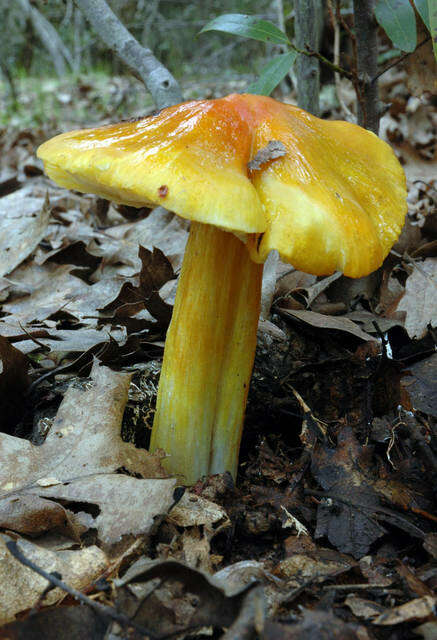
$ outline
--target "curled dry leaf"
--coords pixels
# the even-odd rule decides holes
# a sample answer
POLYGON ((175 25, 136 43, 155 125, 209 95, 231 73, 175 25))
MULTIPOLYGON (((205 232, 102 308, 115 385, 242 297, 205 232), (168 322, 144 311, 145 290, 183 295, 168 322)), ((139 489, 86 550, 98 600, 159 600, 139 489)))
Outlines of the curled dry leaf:
POLYGON ((373 601, 350 594, 345 598, 344 604, 349 607, 353 614, 359 618, 372 621, 384 612, 385 608, 381 605, 373 601))
POLYGON ((361 330, 353 321, 345 317, 336 317, 323 315, 312 311, 302 310, 296 310, 282 309, 278 309, 283 316, 302 321, 316 328, 330 329, 349 333, 361 339, 361 340, 370 341, 375 340, 375 338, 361 330))
MULTIPOLYGON (((19 540, 17 543, 20 550, 26 557, 48 572, 58 571, 66 583, 79 590, 83 589, 99 577, 107 568, 109 563, 104 552, 95 546, 73 551, 61 551, 55 552, 47 550, 26 540, 19 540)), ((0 582, 2 586, 0 593, 0 625, 13 620, 17 614, 31 608, 36 604, 48 585, 47 580, 22 564, 12 556, 7 548, 6 543, 10 538, 5 535, 0 535, 0 582)), ((65 598, 66 593, 56 588, 47 593, 44 599, 44 605, 55 604, 65 598)))
POLYGON ((186 492, 176 506, 173 507, 167 518, 168 521, 180 527, 200 526, 202 525, 210 528, 220 522, 224 522, 228 521, 228 517, 226 511, 220 506, 200 496, 195 495, 194 493, 186 492))
POLYGON ((297 587, 316 578, 320 580, 324 578, 333 577, 348 571, 355 565, 355 561, 350 557, 329 549, 320 549, 311 554, 294 554, 280 562, 275 572, 279 576, 287 580, 287 586, 297 587))
POLYGON ((210 543, 213 537, 224 528, 232 526, 227 514, 222 507, 194 493, 186 492, 178 503, 170 512, 166 519, 167 523, 179 528, 184 528, 181 534, 176 534, 168 548, 161 544, 161 554, 165 557, 169 557, 182 561, 190 566, 195 567, 211 574, 217 562, 223 557, 211 555, 210 543))
POLYGON ((373 624, 378 625, 390 626, 414 620, 423 620, 434 614, 437 601, 435 597, 428 596, 414 599, 402 605, 388 609, 372 620, 373 624))
MULTIPOLYGON (((251 592, 255 589, 257 583, 252 583, 233 594, 228 594, 221 584, 204 573, 175 561, 153 562, 142 558, 130 567, 122 579, 114 581, 119 590, 120 604, 128 614, 129 610, 136 623, 142 624, 159 636, 176 634, 202 627, 214 627, 218 629, 232 626, 243 614, 248 625, 253 627, 255 623, 255 611, 258 607, 250 606, 247 612, 251 592), (149 583, 156 578, 160 579, 162 585, 152 589, 149 583), (197 603, 193 606, 193 595, 197 603)), ((262 590, 259 594, 259 600, 263 601, 262 590)))

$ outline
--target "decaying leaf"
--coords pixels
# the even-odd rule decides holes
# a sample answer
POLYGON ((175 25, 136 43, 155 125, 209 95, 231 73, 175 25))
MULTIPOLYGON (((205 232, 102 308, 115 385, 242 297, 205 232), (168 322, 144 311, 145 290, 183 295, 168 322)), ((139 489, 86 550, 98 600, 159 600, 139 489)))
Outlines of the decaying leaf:
POLYGON ((390 626, 413 620, 422 620, 435 613, 435 607, 437 602, 436 598, 429 596, 425 596, 421 598, 417 598, 406 603, 386 610, 374 619, 372 620, 373 624, 378 625, 390 626))
POLYGON ((220 506, 202 497, 186 491, 182 498, 173 508, 169 514, 167 520, 176 525, 181 527, 204 526, 211 530, 213 525, 217 526, 217 523, 223 523, 228 521, 228 516, 225 510, 220 506))
POLYGON ((166 518, 166 522, 179 530, 184 529, 181 534, 174 536, 170 545, 160 545, 160 557, 169 557, 211 574, 218 563, 222 560, 222 556, 215 556, 211 552, 211 541, 217 533, 231 526, 227 513, 222 507, 192 492, 186 492, 181 499, 172 509, 166 518))
POLYGON ((418 263, 407 280, 405 294, 400 301, 397 307, 397 311, 402 311, 406 312, 405 328, 411 338, 421 338, 425 335, 428 325, 436 326, 437 322, 437 259, 433 258, 427 258, 424 262, 418 263))
POLYGON ((342 316, 338 317, 324 315, 311 311, 301 310, 278 309, 284 315, 306 323, 316 328, 324 329, 328 329, 346 332, 366 341, 370 341, 375 340, 375 338, 361 330, 357 325, 348 318, 342 316))
MULTIPOLYGON (((422 537, 423 533, 405 518, 381 505, 381 495, 388 499, 390 495, 390 484, 385 485, 373 477, 369 470, 368 458, 371 454, 370 449, 359 445, 349 428, 344 428, 336 449, 332 448, 326 443, 318 447, 314 453, 312 462, 313 474, 326 492, 326 500, 321 502, 318 508, 316 537, 327 536, 332 545, 344 553, 350 553, 354 558, 359 558, 367 554, 372 543, 385 534, 386 530, 380 522, 385 521, 407 531, 413 536, 422 537)), ((396 493, 394 489, 392 499, 396 493)))
POLYGON ((329 549, 319 549, 310 554, 294 554, 280 562, 274 573, 287 580, 287 585, 295 588, 313 580, 320 580, 329 576, 333 577, 350 570, 355 564, 353 559, 345 555, 329 549))
POLYGON ((112 371, 96 362, 92 372, 92 381, 84 389, 69 387, 44 444, 38 447, 25 440, 0 433, 0 522, 4 527, 33 534, 59 526, 63 508, 67 511, 70 528, 96 528, 102 541, 112 543, 128 533, 147 533, 153 525, 155 516, 165 514, 173 502, 174 479, 166 479, 158 458, 121 440, 120 434, 121 422, 128 392, 130 376, 112 371), (89 513, 83 508, 75 515, 68 507, 69 503, 90 504, 89 513), (114 473, 122 469, 142 477, 138 478, 114 473))
POLYGON ((107 230, 105 239, 100 239, 99 244, 93 245, 88 250, 94 255, 100 256, 110 263, 122 262, 135 268, 130 274, 139 271, 141 267, 141 262, 138 256, 138 249, 139 245, 151 250, 155 247, 160 249, 170 261, 175 270, 180 269, 188 235, 188 222, 158 206, 144 219, 137 222, 117 226, 107 230))
POLYGON ((203 627, 213 627, 219 629, 230 627, 244 616, 248 631, 253 631, 260 606, 263 607, 263 595, 254 582, 234 593, 230 593, 212 578, 201 572, 174 561, 155 562, 142 558, 130 567, 122 579, 114 581, 119 590, 119 606, 139 624, 143 622, 150 630, 158 635, 171 635, 203 627), (149 583, 157 577, 163 586, 153 586, 149 583), (253 600, 251 594, 257 596, 253 600))
POLYGON ((157 517, 165 514, 174 502, 173 493, 176 482, 171 478, 141 479, 119 474, 103 474, 73 479, 67 482, 29 489, 29 493, 57 506, 57 501, 65 505, 81 503, 84 507, 74 516, 70 515, 71 519, 89 529, 96 529, 100 540, 106 544, 112 544, 121 540, 124 535, 147 535, 153 528, 157 517))
MULTIPOLYGON (((68 265, 59 266, 51 265, 45 265, 35 270, 39 272, 39 278, 35 273, 35 279, 38 278, 32 286, 31 291, 24 295, 15 298, 3 305, 3 310, 9 314, 8 320, 13 321, 17 324, 26 324, 35 320, 42 321, 61 310, 76 316, 77 305, 81 306, 90 287, 80 279, 71 274, 72 266, 68 265)), ((27 285, 31 284, 28 279, 27 285)))
MULTIPOLYGON (((64 581, 79 590, 83 589, 99 577, 108 567, 108 560, 104 552, 97 547, 93 546, 73 551, 61 551, 55 552, 47 550, 26 540, 20 539, 17 543, 20 551, 37 565, 49 572, 58 571, 62 576, 64 581)), ((0 625, 13 620, 17 614, 30 608, 36 604, 48 585, 47 580, 23 565, 14 558, 6 547, 6 543, 10 538, 5 535, 0 535, 0 582, 2 586, 0 593, 0 625)), ((43 602, 47 605, 57 603, 65 598, 67 594, 59 589, 52 589, 45 597, 43 602)))
POLYGON ((22 189, 0 199, 0 276, 8 274, 32 253, 44 236, 49 221, 50 209, 48 198, 32 196, 29 190, 22 189))
POLYGON ((24 395, 30 383, 28 375, 29 364, 27 358, 21 352, 8 342, 6 338, 0 336, 0 409, 3 429, 7 430, 11 425, 15 426, 22 412, 24 404, 24 395))
POLYGON ((409 365, 405 376, 402 381, 402 385, 409 398, 413 408, 431 416, 437 417, 437 354, 433 354, 427 358, 411 365, 409 365))
POLYGON ((353 624, 347 624, 330 612, 322 610, 306 609, 302 608, 301 612, 302 618, 299 622, 290 624, 278 623, 268 621, 265 626, 264 631, 264 636, 265 640, 355 640, 369 640, 369 637, 364 627, 353 624))
POLYGON ((0 639, 5 640, 21 640, 25 638, 29 640, 103 640, 108 622, 88 607, 72 606, 61 606, 45 609, 5 625, 0 632, 0 639))
POLYGON ((377 603, 367 599, 359 597, 350 593, 345 600, 344 604, 349 607, 356 617, 372 621, 384 612, 384 607, 377 603))

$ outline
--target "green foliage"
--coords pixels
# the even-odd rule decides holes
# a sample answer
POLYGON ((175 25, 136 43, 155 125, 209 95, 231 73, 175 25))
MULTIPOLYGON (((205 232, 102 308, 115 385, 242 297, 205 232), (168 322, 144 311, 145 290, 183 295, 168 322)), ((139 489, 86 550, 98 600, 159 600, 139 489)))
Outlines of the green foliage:
POLYGON ((392 42, 394 46, 406 52, 413 52, 417 45, 416 24, 414 10, 409 1, 410 0, 378 0, 375 9, 375 15, 379 23, 385 31, 392 42))
POLYGON ((268 42, 276 44, 290 44, 286 34, 270 21, 262 20, 257 17, 243 14, 224 14, 212 20, 203 27, 200 33, 211 31, 219 31, 264 42, 268 42))
MULTIPOLYGON (((285 33, 273 23, 254 16, 243 14, 224 14, 213 19, 202 28, 201 33, 209 31, 219 31, 267 43, 292 46, 285 33)), ((248 87, 247 91, 254 94, 269 95, 288 73, 296 60, 297 52, 293 50, 275 57, 262 69, 259 78, 248 87)))
POLYGON ((262 70, 258 79, 248 87, 247 92, 254 94, 265 95, 269 95, 273 90, 283 79, 287 74, 294 63, 298 54, 295 50, 287 53, 274 57, 262 70))
POLYGON ((430 31, 434 50, 434 54, 437 61, 437 5, 435 0, 428 0, 429 17, 430 25, 430 31))
POLYGON ((428 0, 414 0, 415 7, 421 18, 428 30, 430 30, 429 8, 431 6, 431 0, 429 0, 429 6, 428 8, 428 0))
MULTIPOLYGON (((405 52, 412 52, 416 49, 417 43, 416 18, 414 9, 409 0, 378 0, 375 7, 375 15, 378 22, 391 40, 394 46, 405 52)), ((437 4, 436 0, 414 0, 414 5, 423 22, 432 35, 434 47, 434 51, 437 60, 437 4)))

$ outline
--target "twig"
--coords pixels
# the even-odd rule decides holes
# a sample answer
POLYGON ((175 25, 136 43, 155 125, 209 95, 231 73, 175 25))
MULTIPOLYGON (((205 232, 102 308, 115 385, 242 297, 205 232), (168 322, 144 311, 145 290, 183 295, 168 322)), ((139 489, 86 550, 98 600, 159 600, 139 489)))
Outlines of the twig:
POLYGON ((131 620, 129 617, 117 611, 113 608, 102 604, 90 598, 74 588, 68 585, 55 575, 55 573, 48 573, 29 559, 20 551, 16 542, 12 540, 5 543, 9 551, 19 562, 47 580, 52 585, 61 589, 83 604, 87 605, 103 617, 107 619, 112 620, 124 627, 129 627, 133 628, 140 633, 148 636, 153 640, 158 638, 147 629, 131 620))
POLYGON ((49 338, 51 337, 48 331, 44 329, 36 330, 32 332, 28 332, 20 323, 20 327, 23 329, 24 333, 13 336, 9 336, 7 339, 11 344, 27 340, 31 340, 37 344, 45 349, 47 346, 37 341, 37 338, 49 338))
POLYGON ((347 70, 335 64, 329 60, 324 56, 318 52, 313 50, 307 46, 306 49, 301 49, 292 44, 291 47, 297 52, 304 55, 317 58, 320 62, 329 68, 334 72, 344 77, 353 80, 354 76, 353 72, 347 70))
POLYGON ((178 83, 165 66, 157 60, 150 49, 140 45, 137 41, 120 21, 108 5, 105 0, 75 0, 76 4, 86 17, 102 40, 138 75, 150 92, 156 104, 159 109, 182 101, 181 91, 178 83))
POLYGON ((390 63, 382 70, 373 77, 372 76, 371 83, 372 83, 382 76, 385 72, 392 68, 405 59, 414 53, 427 42, 431 39, 431 35, 429 35, 419 43, 413 52, 407 52, 403 54, 399 57, 390 63))
POLYGON ((40 336, 34 334, 38 333, 40 332, 33 332, 33 334, 27 331, 27 330, 23 325, 21 322, 19 324, 24 333, 27 335, 28 339, 32 341, 39 346, 45 351, 50 351, 50 348, 45 345, 36 338, 41 337, 50 337, 50 333, 49 335, 48 332, 43 330, 45 334, 46 335, 40 336))

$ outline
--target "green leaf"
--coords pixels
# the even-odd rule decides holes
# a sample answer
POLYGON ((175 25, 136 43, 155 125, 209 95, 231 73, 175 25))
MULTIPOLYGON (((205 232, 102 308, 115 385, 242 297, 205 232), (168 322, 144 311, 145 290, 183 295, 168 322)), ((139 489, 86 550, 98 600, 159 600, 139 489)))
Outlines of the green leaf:
POLYGON ((208 22, 202 29, 200 33, 213 30, 258 40, 264 42, 268 42, 278 44, 289 44, 289 41, 285 33, 280 30, 277 26, 270 22, 257 17, 243 14, 224 14, 208 22))
POLYGON ((279 55, 272 59, 262 70, 258 79, 248 87, 247 92, 249 93, 261 95, 269 95, 285 76, 293 65, 298 54, 295 50, 291 52, 279 55))
POLYGON ((385 31, 392 42, 394 46, 406 52, 411 52, 415 50, 417 44, 416 25, 415 13, 413 8, 408 0, 378 0, 374 10, 377 21, 385 31))
POLYGON ((430 23, 429 16, 428 1, 426 0, 414 0, 414 3, 415 7, 427 29, 430 30, 430 23))
POLYGON ((430 30, 433 46, 434 54, 437 61, 437 8, 435 0, 428 0, 428 4, 430 25, 430 30))

